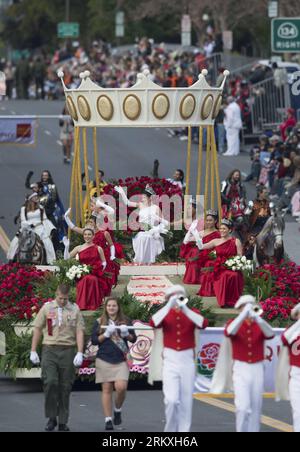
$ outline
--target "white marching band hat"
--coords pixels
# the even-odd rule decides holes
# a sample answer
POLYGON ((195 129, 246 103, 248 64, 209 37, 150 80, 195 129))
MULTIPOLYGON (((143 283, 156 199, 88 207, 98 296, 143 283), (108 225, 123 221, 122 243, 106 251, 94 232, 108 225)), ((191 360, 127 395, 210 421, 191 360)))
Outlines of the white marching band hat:
POLYGON ((293 320, 297 320, 297 317, 300 313, 300 303, 298 304, 297 304, 291 312, 291 317, 293 320))
POLYGON ((248 304, 256 304, 256 298, 251 295, 244 295, 240 297, 235 306, 235 309, 238 309, 248 304))
POLYGON ((172 286, 166 290, 165 296, 166 300, 169 300, 170 297, 177 294, 182 295, 185 297, 186 297, 186 291, 184 287, 180 285, 174 285, 172 286))

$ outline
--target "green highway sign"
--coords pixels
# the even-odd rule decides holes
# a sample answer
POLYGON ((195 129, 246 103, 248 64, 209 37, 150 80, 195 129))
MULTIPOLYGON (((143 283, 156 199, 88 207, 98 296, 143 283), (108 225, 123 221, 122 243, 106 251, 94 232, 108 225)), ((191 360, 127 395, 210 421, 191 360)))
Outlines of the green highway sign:
POLYGON ((79 23, 65 22, 63 22, 58 24, 57 29, 58 38, 78 38, 80 33, 80 28, 79 23))
POLYGON ((274 18, 272 21, 272 51, 278 53, 295 53, 300 52, 300 17, 293 18, 274 18))

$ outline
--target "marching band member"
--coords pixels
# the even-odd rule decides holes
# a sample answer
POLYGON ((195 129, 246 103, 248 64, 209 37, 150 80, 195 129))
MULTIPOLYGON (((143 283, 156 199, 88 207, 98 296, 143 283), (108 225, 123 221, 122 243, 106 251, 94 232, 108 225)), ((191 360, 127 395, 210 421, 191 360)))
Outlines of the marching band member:
POLYGON ((272 329, 260 316, 261 312, 256 312, 256 301, 254 297, 250 295, 243 295, 238 301, 235 307, 240 311, 240 315, 234 320, 229 321, 225 329, 225 334, 226 338, 221 348, 212 384, 211 393, 218 394, 234 389, 235 396, 236 416, 236 426, 237 432, 259 432, 264 386, 264 374, 265 342, 273 338, 274 334, 272 329))
POLYGON ((163 355, 159 350, 158 343, 154 343, 150 362, 149 383, 151 384, 155 380, 161 380, 160 368, 158 370, 158 360, 163 356, 163 363, 159 363, 162 367, 163 393, 164 391, 166 420, 165 432, 189 432, 191 427, 192 415, 193 394, 194 388, 196 371, 195 366, 195 349, 196 345, 195 334, 196 332, 198 337, 198 329, 204 329, 208 326, 208 322, 205 318, 201 316, 198 310, 188 308, 186 294, 184 287, 177 285, 168 289, 165 296, 167 304, 153 316, 150 325, 155 328, 161 328, 163 333, 163 355))
POLYGON ((300 304, 298 304, 292 311, 291 315, 292 319, 297 321, 294 325, 287 329, 282 336, 282 341, 284 346, 281 350, 278 365, 276 379, 276 400, 290 400, 293 413, 294 432, 300 433, 300 304))

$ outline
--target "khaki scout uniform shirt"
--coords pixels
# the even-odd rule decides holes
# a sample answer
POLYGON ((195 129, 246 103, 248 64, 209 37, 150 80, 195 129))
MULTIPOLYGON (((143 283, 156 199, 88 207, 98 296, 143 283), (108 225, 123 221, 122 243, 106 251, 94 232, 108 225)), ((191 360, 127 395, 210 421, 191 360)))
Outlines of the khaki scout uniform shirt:
POLYGON ((77 331, 84 330, 84 321, 81 313, 77 305, 68 302, 64 308, 60 308, 56 300, 46 303, 40 311, 35 319, 34 326, 42 330, 43 330, 43 345, 50 346, 76 346, 77 343, 76 336, 77 331), (52 335, 49 335, 49 323, 52 324, 52 335))

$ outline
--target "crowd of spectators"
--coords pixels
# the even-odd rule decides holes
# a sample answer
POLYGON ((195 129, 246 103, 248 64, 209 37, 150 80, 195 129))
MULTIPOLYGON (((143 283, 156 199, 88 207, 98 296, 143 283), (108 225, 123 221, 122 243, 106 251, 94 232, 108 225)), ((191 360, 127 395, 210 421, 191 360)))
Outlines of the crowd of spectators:
POLYGON ((286 129, 286 136, 285 140, 280 134, 275 134, 269 137, 268 135, 262 135, 259 140, 259 144, 253 147, 251 154, 252 165, 250 173, 245 181, 252 181, 256 184, 262 185, 268 189, 270 194, 270 198, 280 210, 290 213, 300 222, 300 130, 297 126, 286 129))

